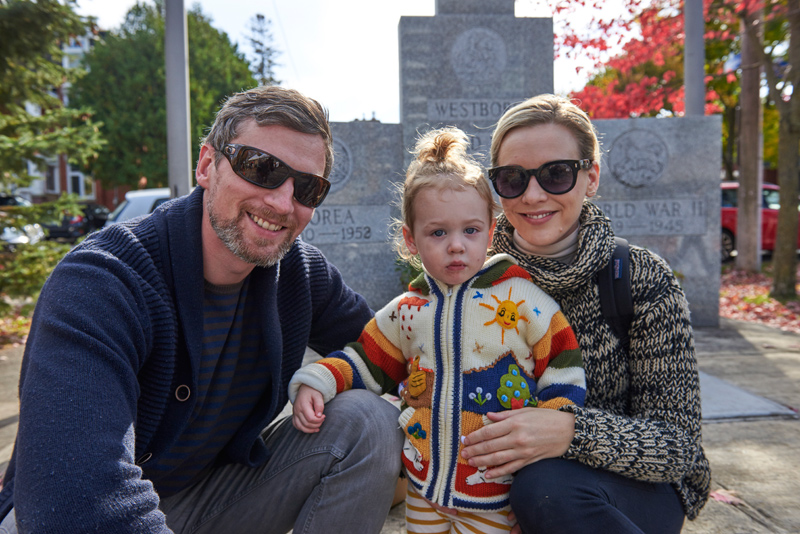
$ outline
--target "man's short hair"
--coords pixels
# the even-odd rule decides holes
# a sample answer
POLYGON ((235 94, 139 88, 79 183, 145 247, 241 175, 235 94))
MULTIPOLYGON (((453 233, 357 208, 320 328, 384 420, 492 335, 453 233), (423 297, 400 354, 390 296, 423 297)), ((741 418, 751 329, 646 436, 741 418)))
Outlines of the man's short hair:
POLYGON ((222 160, 222 148, 237 136, 237 129, 242 123, 252 119, 260 126, 280 125, 302 133, 321 136, 325 144, 326 152, 326 162, 323 176, 327 178, 331 172, 334 157, 332 139, 328 118, 328 111, 319 102, 304 95, 298 91, 277 86, 259 86, 246 91, 234 94, 227 99, 217 114, 207 136, 202 140, 201 145, 207 143, 215 149, 215 166, 222 160))

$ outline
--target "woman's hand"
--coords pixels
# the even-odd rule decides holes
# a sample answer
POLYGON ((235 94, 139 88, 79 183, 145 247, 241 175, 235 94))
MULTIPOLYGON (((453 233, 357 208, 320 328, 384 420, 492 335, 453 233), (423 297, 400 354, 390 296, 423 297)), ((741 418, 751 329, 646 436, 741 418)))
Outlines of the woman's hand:
POLYGON ((550 409, 534 408, 519 409, 486 414, 493 423, 478 430, 462 438, 464 446, 461 454, 472 467, 491 467, 484 475, 487 479, 512 474, 527 465, 542 459, 559 457, 566 453, 574 436, 574 414, 550 409))

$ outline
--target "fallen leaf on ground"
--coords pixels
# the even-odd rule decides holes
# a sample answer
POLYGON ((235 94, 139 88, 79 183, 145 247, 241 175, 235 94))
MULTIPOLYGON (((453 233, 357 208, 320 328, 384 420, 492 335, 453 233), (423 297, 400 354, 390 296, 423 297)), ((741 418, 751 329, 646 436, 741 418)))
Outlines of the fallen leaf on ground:
MULTIPOLYGON (((721 276, 720 293, 720 316, 738 320, 759 323, 786 331, 800 333, 800 301, 790 301, 784 304, 768 296, 773 282, 768 273, 750 273, 733 269, 724 268, 721 276)), ((800 266, 797 273, 800 275, 800 266)))
POLYGON ((744 501, 738 498, 735 491, 731 490, 720 489, 709 494, 709 497, 719 502, 738 506, 744 504, 744 501))

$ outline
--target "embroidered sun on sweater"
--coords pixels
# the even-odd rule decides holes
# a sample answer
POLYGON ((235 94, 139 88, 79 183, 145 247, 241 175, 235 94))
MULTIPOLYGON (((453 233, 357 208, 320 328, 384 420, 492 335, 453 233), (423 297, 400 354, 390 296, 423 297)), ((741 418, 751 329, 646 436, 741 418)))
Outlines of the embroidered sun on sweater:
POLYGON ((298 371, 290 383, 290 397, 293 401, 301 383, 320 390, 326 403, 347 388, 365 388, 381 395, 398 385, 404 405, 399 421, 406 435, 403 460, 409 480, 420 495, 442 506, 471 511, 497 510, 508 504, 508 491, 511 477, 487 481, 480 470, 468 465, 460 456, 462 437, 490 423, 486 413, 532 406, 555 409, 569 404, 583 405, 585 386, 580 349, 570 326, 556 302, 533 284, 529 275, 505 254, 490 258, 480 272, 468 282, 450 288, 423 274, 406 291, 380 310, 366 326, 358 342, 298 371))

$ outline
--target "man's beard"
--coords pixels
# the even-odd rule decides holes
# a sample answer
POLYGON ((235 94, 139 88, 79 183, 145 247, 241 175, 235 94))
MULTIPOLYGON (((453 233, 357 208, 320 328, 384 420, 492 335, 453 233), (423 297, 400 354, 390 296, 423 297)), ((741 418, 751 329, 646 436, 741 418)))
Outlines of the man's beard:
POLYGON ((215 213, 214 206, 215 194, 209 194, 207 202, 207 209, 211 225, 219 238, 232 253, 245 262, 261 267, 270 267, 278 263, 294 244, 294 238, 291 237, 293 233, 290 227, 287 239, 274 250, 270 251, 275 245, 273 241, 262 239, 257 239, 254 247, 247 247, 239 223, 243 218, 250 218, 245 212, 240 212, 238 216, 230 219, 222 219, 215 213))

